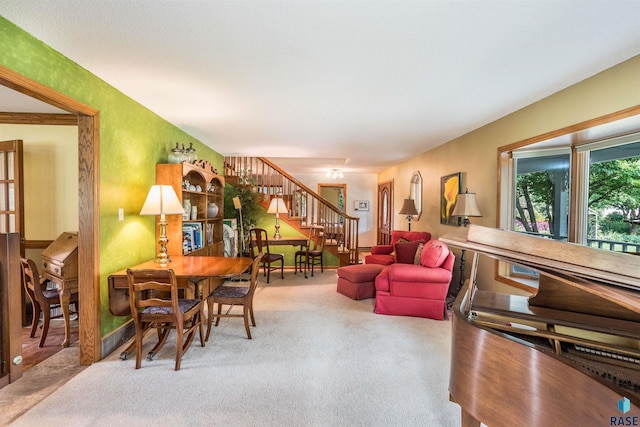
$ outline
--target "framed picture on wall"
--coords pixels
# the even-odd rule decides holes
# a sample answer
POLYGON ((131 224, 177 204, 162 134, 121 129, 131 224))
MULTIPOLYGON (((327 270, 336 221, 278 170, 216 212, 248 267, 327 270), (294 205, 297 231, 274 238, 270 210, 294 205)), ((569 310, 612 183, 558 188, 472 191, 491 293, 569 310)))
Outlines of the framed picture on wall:
POLYGON ((450 214, 453 212, 461 186, 461 172, 456 173, 441 177, 441 195, 440 218, 440 223, 450 225, 459 225, 460 217, 454 217, 450 214))
POLYGON ((354 203, 354 211, 369 211, 369 201, 365 200, 355 200, 354 203))

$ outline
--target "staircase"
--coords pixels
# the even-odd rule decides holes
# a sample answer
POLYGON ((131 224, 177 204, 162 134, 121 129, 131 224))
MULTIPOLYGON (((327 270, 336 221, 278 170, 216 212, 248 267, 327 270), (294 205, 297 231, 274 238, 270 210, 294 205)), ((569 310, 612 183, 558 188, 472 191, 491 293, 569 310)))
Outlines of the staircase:
POLYGON ((250 172, 257 183, 258 191, 263 195, 262 200, 263 207, 267 208, 272 197, 281 194, 288 207, 288 215, 280 215, 280 220, 284 221, 304 234, 308 234, 308 229, 313 225, 322 225, 325 230, 325 249, 336 256, 340 261, 340 266, 359 263, 358 242, 358 224, 359 218, 349 216, 339 210, 326 200, 267 159, 260 157, 225 157, 224 177, 233 186, 241 172, 250 172))

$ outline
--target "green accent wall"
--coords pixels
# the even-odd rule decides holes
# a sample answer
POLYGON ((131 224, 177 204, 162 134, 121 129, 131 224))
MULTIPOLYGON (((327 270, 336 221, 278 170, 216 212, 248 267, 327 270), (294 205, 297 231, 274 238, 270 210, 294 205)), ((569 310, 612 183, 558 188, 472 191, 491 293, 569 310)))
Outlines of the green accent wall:
POLYGON ((107 278, 109 274, 155 257, 155 218, 138 215, 150 186, 155 183, 155 163, 167 163, 167 154, 177 141, 186 143, 193 142, 200 159, 208 160, 221 172, 223 164, 223 156, 207 147, 199 141, 119 91, 90 72, 0 16, 0 64, 100 111, 100 175, 99 179, 100 223, 100 273, 101 315, 101 336, 106 335, 124 323, 126 318, 112 316, 108 309, 107 278), (118 208, 124 208, 125 221, 118 221, 118 208))

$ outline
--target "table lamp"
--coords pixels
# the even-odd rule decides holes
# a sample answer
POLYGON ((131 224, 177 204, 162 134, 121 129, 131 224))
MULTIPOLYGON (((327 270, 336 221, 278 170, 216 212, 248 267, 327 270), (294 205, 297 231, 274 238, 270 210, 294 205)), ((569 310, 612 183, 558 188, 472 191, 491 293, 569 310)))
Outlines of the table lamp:
MULTIPOLYGON (((476 193, 469 193, 467 188, 464 193, 458 193, 456 204, 451 215, 454 216, 463 217, 463 224, 465 228, 470 222, 468 217, 480 217, 482 216, 478 208, 476 201, 476 193)), ((456 294, 459 292, 464 282, 465 256, 465 250, 461 249, 460 268, 460 278, 456 294)))
POLYGON ((477 206, 476 199, 476 193, 469 193, 467 188, 464 193, 459 193, 457 197, 456 204, 452 213, 450 214, 453 216, 460 216, 464 217, 462 222, 465 228, 470 222, 468 217, 480 217, 482 216, 477 206))
POLYGON ((155 261, 160 264, 166 264, 171 262, 167 252, 167 246, 168 240, 166 232, 167 221, 165 214, 183 214, 183 208, 173 187, 169 185, 153 185, 149 191, 148 195, 140 212, 140 215, 160 215, 159 226, 160 224, 160 234, 159 243, 160 249, 155 261))
POLYGON ((403 204, 398 214, 407 215, 408 227, 408 231, 411 231, 411 220, 413 215, 418 215, 417 209, 416 209, 414 200, 410 198, 406 198, 408 199, 404 199, 403 204))
POLYGON ((276 197, 272 198, 270 204, 268 208, 267 213, 275 214, 275 233, 273 237, 275 239, 280 239, 281 237, 279 230, 280 229, 279 220, 279 216, 280 212, 287 212, 288 210, 280 192, 276 197))

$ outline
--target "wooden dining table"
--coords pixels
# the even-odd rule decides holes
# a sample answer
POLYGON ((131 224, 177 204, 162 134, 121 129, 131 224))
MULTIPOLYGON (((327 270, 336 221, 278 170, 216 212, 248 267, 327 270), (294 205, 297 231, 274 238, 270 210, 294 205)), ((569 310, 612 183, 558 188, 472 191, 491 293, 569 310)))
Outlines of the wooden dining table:
MULTIPOLYGON (((219 279, 217 285, 221 284, 223 280, 240 275, 250 267, 253 259, 246 257, 193 256, 171 256, 172 262, 163 265, 151 260, 128 268, 135 270, 146 269, 156 269, 161 270, 172 269, 178 280, 178 286, 184 288, 194 287, 194 296, 199 299, 203 299, 203 280, 208 279, 219 279)), ((126 269, 113 273, 108 277, 109 297, 109 306, 112 314, 118 316, 130 315, 128 292, 128 282, 126 269)))
MULTIPOLYGON (((217 279, 210 287, 210 291, 222 284, 224 280, 238 276, 248 270, 253 260, 247 257, 190 256, 171 256, 172 261, 167 264, 160 264, 152 260, 130 267, 128 269, 137 270, 147 269, 160 270, 172 269, 175 274, 179 287, 186 288, 194 287, 194 297, 203 300, 203 282, 207 279, 217 279)), ((128 294, 128 281, 126 269, 111 274, 108 278, 109 294, 109 305, 111 313, 117 316, 131 315, 128 294)), ((135 340, 120 355, 121 359, 126 360, 134 350, 135 340)))

